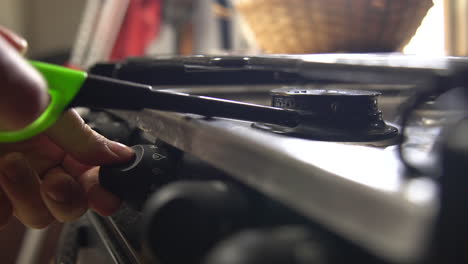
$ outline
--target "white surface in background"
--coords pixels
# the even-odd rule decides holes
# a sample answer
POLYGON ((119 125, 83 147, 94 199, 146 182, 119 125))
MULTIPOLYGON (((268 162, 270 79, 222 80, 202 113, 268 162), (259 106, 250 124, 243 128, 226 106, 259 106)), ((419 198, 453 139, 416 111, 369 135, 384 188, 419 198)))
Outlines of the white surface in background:
POLYGON ((415 35, 410 42, 404 49, 404 53, 408 54, 425 55, 445 55, 444 30, 444 19, 443 0, 433 0, 434 6, 429 10, 420 27, 417 31, 415 35))

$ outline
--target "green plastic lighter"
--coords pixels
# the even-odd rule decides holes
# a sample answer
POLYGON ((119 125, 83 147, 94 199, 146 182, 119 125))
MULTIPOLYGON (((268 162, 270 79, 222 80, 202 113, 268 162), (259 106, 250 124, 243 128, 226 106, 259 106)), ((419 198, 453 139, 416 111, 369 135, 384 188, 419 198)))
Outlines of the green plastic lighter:
MULTIPOLYGON (((0 131, 0 142, 16 142, 28 139, 44 131, 56 122, 62 112, 71 107, 80 106, 94 108, 134 110, 140 110, 146 108, 167 111, 195 114, 212 117, 222 117, 294 127, 303 119, 304 113, 291 109, 285 109, 252 104, 202 96, 193 95, 167 90, 154 90, 151 86, 117 79, 94 75, 60 66, 34 61, 30 63, 42 74, 47 83, 51 102, 39 118, 24 128, 17 131, 0 131)), ((307 118, 314 116, 307 113, 307 118)))
POLYGON ((16 142, 28 139, 44 131, 56 122, 56 121, 67 108, 75 106, 106 107, 132 109, 136 109, 140 108, 128 101, 128 92, 130 91, 132 95, 145 94, 151 93, 151 87, 146 85, 142 85, 104 77, 90 75, 83 71, 76 70, 56 65, 34 61, 29 61, 43 76, 48 86, 48 91, 50 98, 50 102, 48 106, 44 111, 37 119, 27 126, 17 131, 0 131, 0 142, 16 142), (109 104, 105 102, 114 102, 109 104))

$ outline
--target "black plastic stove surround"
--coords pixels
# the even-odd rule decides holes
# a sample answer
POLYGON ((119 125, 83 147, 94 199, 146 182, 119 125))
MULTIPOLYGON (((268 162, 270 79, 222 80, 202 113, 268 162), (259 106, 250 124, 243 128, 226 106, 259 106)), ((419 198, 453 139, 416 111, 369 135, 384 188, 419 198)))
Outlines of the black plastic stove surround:
POLYGON ((131 163, 101 168, 101 184, 127 201, 115 216, 104 218, 91 212, 76 225, 66 227, 57 257, 57 263, 91 263, 100 255, 100 263, 246 263, 463 263, 468 245, 468 215, 464 205, 467 199, 465 171, 468 157, 466 109, 468 82, 468 60, 461 58, 431 58, 389 54, 324 54, 322 55, 245 57, 241 56, 211 56, 136 58, 117 63, 98 64, 89 70, 93 73, 151 85, 156 89, 175 95, 169 105, 180 105, 180 111, 127 111, 107 109, 93 109, 82 114, 89 124, 107 137, 134 146, 137 156, 131 163))

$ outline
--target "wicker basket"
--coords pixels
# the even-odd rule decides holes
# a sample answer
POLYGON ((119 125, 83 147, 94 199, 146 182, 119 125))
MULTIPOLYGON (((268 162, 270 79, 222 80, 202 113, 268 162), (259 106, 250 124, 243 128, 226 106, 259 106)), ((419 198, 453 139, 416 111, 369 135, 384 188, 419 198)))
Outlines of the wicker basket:
POLYGON ((385 52, 396 51, 407 44, 416 31, 427 12, 432 5, 432 0, 234 0, 234 5, 251 29, 260 47, 267 53, 314 53, 337 52, 385 52))

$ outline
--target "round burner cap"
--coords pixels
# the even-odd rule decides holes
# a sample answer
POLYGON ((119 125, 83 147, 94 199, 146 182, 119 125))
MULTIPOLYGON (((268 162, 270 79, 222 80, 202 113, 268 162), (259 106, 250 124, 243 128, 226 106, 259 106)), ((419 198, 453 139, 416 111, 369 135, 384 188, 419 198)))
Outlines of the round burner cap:
POLYGON ((381 93, 371 91, 357 90, 319 89, 299 89, 284 88, 280 89, 271 90, 272 106, 276 107, 307 111, 323 115, 332 115, 336 117, 340 116, 347 119, 351 117, 364 117, 371 113, 375 113, 378 112, 377 105, 377 98, 381 93))
POLYGON ((306 89, 284 88, 278 88, 280 89, 275 89, 271 91, 271 95, 290 95, 294 96, 301 95, 314 96, 312 95, 323 96, 353 96, 351 97, 359 96, 363 96, 367 97, 369 96, 373 97, 375 96, 379 96, 381 93, 373 91, 357 90, 347 90, 325 89, 306 89))
POLYGON ((257 123, 252 126, 257 128, 280 134, 321 140, 344 141, 368 141, 381 140, 396 137, 398 133, 397 129, 391 126, 386 125, 382 117, 382 113, 378 108, 377 99, 380 94, 379 92, 363 90, 335 89, 310 89, 282 88, 271 91, 272 106, 275 107, 296 110, 304 113, 298 126, 292 127, 287 127, 269 124, 263 124, 257 123))

